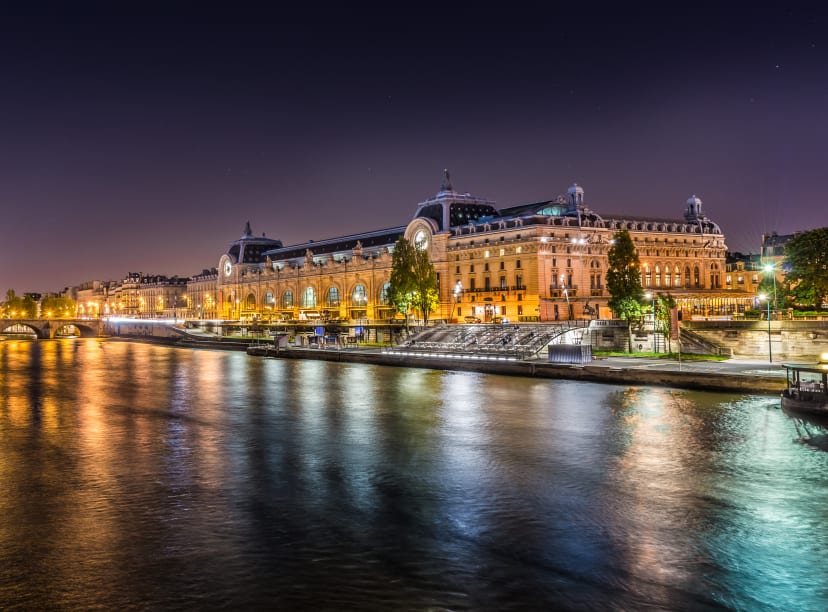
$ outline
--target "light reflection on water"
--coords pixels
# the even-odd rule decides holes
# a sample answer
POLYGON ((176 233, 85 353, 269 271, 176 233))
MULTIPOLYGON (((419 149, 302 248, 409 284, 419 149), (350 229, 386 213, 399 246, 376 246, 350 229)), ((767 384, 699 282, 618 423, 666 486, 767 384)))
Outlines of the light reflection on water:
POLYGON ((290 607, 382 609, 706 608, 822 610, 828 605, 825 580, 828 454, 798 441, 798 431, 774 398, 551 381, 313 361, 267 360, 236 353, 184 350, 118 341, 0 342, 0 607, 39 608, 138 607, 195 608, 290 607))

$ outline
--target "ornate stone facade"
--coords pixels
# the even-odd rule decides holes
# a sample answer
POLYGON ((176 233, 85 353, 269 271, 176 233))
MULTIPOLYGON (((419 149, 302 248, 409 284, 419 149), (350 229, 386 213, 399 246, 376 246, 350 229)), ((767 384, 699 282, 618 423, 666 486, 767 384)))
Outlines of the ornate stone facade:
POLYGON ((753 296, 724 288, 726 244, 721 228, 703 213, 701 199, 691 196, 681 217, 661 219, 624 215, 601 215, 584 205, 584 189, 574 184, 564 197, 499 210, 491 201, 454 191, 447 172, 439 193, 418 205, 413 218, 406 226, 284 247, 279 241, 253 236, 248 224, 242 237, 220 258, 216 290, 218 316, 228 319, 301 320, 324 319, 357 322, 385 322, 396 316, 386 297, 394 244, 402 234, 422 248, 427 248, 438 273, 440 306, 429 318, 450 321, 550 321, 577 318, 610 317, 605 281, 608 251, 617 230, 628 229, 639 253, 643 288, 650 293, 670 293, 687 314, 707 316, 733 315, 751 305, 753 296))

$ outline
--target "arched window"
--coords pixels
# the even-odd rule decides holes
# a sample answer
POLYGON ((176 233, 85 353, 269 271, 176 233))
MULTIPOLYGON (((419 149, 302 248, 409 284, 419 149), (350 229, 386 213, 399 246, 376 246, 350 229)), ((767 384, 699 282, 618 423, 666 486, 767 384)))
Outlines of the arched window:
POLYGON ((326 293, 325 302, 327 307, 332 308, 340 306, 340 299, 339 295, 338 288, 334 286, 331 286, 326 293))
POLYGON ((387 282, 381 287, 379 295, 379 301, 378 299, 380 305, 388 305, 390 302, 389 292, 390 288, 390 284, 391 283, 387 282))
POLYGON ((267 307, 272 307, 276 304, 275 303, 274 297, 272 292, 267 292, 264 297, 264 305, 267 307))
POLYGON ((665 274, 664 278, 665 282, 665 287, 671 287, 672 283, 671 271, 669 265, 665 266, 665 274))
POLYGON ((698 266, 694 266, 694 284, 695 288, 700 288, 701 284, 700 283, 700 272, 698 266))
POLYGON ((650 269, 648 265, 645 264, 644 271, 644 286, 646 287, 650 287, 652 283, 652 274, 650 269))
POLYGON ((286 290, 283 295, 282 300, 282 307, 286 309, 294 308, 294 296, 292 290, 286 290))
POLYGON ((678 265, 676 265, 674 269, 674 286, 676 287, 680 287, 681 285, 681 271, 678 265))
POLYGON ((691 287, 691 272, 689 266, 685 266, 685 274, 684 287, 688 288, 691 287))
POLYGON ((361 307, 367 305, 367 293, 365 287, 360 284, 355 286, 352 295, 352 305, 356 307, 361 307))
POLYGON ((249 309, 255 309, 256 305, 256 299, 254 294, 252 293, 251 293, 247 296, 246 301, 246 308, 249 309))
POLYGON ((316 308, 316 295, 315 291, 313 287, 309 286, 304 291, 302 295, 302 308, 316 308))
POLYGON ((655 286, 657 287, 661 287, 661 271, 660 266, 657 265, 655 269, 655 286))

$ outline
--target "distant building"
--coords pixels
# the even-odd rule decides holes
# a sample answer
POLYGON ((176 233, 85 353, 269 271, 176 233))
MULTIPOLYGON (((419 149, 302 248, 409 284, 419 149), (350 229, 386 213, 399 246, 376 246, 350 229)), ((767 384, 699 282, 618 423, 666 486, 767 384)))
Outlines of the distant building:
POLYGON ((745 254, 738 252, 728 252, 726 256, 725 289, 732 291, 749 294, 755 296, 765 273, 762 267, 760 255, 752 253, 745 254))
POLYGON ((205 269, 200 273, 195 275, 190 278, 187 284, 187 294, 188 316, 197 319, 214 319, 218 317, 217 303, 217 285, 218 271, 215 267, 210 269, 205 269))
POLYGON ((726 240, 719 226, 704 214, 700 198, 688 198, 682 217, 652 218, 629 215, 602 215, 585 206, 584 190, 575 183, 564 197, 500 209, 491 201, 455 191, 446 172, 440 191, 418 205, 410 222, 397 227, 287 246, 276 240, 254 236, 248 223, 243 234, 219 259, 216 291, 218 316, 230 319, 263 318, 273 320, 339 319, 360 322, 382 322, 396 317, 388 298, 393 246, 401 235, 428 251, 437 271, 440 305, 430 318, 461 322, 468 318, 484 321, 547 321, 610 316, 606 286, 607 255, 616 231, 629 230, 641 262, 642 285, 647 293, 670 293, 687 315, 716 316, 737 314, 752 306, 755 295, 724 284, 726 240))
POLYGON ((161 275, 148 275, 138 272, 131 272, 120 284, 120 289, 118 293, 118 301, 114 308, 114 315, 141 318, 164 318, 183 317, 188 314, 187 285, 189 279, 181 277, 169 277, 161 275))

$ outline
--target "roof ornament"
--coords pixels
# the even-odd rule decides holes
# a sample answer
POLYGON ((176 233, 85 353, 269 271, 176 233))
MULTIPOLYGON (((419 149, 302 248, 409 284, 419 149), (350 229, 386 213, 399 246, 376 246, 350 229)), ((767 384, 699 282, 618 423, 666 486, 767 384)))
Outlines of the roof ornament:
POLYGON ((244 230, 243 238, 248 238, 252 237, 252 232, 250 224, 249 220, 248 222, 247 220, 244 230))
POLYGON ((443 180, 441 184, 441 191, 453 191, 453 187, 451 183, 449 170, 445 169, 443 170, 444 176, 443 180))

